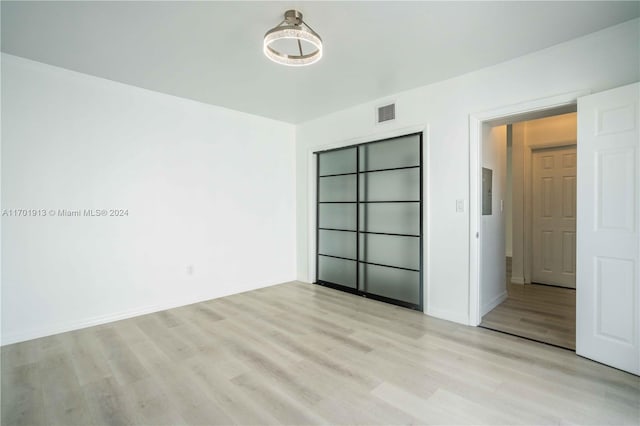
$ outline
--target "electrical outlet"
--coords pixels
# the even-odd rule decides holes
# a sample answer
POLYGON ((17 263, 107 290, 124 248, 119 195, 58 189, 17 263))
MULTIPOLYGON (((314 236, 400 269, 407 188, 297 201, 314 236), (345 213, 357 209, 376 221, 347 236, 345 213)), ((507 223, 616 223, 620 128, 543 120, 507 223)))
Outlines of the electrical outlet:
POLYGON ((463 213, 465 210, 465 204, 463 199, 457 199, 456 202, 456 212, 459 213, 463 213))

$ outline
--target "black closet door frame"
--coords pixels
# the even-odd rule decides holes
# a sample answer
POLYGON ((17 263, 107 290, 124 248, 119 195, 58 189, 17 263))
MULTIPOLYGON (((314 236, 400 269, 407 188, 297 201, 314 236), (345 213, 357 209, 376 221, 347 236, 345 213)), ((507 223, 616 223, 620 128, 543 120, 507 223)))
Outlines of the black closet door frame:
POLYGON ((423 132, 416 132, 340 147, 314 152, 316 159, 316 242, 315 253, 316 263, 314 284, 321 285, 368 298, 424 312, 424 250, 423 246, 424 232, 424 196, 423 192, 424 188, 423 173, 424 166, 423 149, 423 132), (419 249, 419 303, 415 304, 370 293, 360 289, 360 264, 364 263, 360 259, 360 173, 360 147, 381 142, 404 138, 411 136, 419 136, 419 142, 419 249), (320 238, 320 154, 356 148, 356 232, 356 289, 334 283, 319 280, 319 273, 320 255, 319 250, 320 238))

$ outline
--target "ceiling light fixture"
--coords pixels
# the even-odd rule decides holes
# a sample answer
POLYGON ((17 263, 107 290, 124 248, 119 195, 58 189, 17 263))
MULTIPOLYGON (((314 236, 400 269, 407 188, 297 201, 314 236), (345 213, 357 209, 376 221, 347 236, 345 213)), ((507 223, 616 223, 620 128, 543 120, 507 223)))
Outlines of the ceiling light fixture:
POLYGON ((304 22, 302 13, 296 10, 287 10, 284 15, 284 20, 279 24, 267 32, 264 37, 264 54, 271 60, 277 63, 290 66, 303 66, 312 64, 321 59, 323 51, 322 41, 319 35, 304 22), (303 45, 308 48, 308 53, 304 53, 303 45))

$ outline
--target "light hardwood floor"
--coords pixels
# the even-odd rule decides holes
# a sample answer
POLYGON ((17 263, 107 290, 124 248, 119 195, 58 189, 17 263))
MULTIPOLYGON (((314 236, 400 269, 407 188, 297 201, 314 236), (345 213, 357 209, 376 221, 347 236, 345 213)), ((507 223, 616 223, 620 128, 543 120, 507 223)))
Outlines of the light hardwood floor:
POLYGON ((532 284, 522 285, 507 283, 508 298, 490 312, 483 317, 481 326, 492 329, 505 332, 570 349, 575 351, 575 298, 576 294, 575 290, 532 284))
POLYGON ((2 348, 2 425, 179 424, 516 424, 638 424, 640 420, 640 378, 584 359, 568 351, 490 331, 431 318, 417 312, 314 285, 293 282, 122 321, 17 344, 2 348))
POLYGON ((511 284, 511 269, 510 258, 507 258, 507 286, 508 298, 482 318, 481 326, 494 330, 500 331, 566 348, 575 351, 575 340, 576 326, 575 322, 576 308, 576 290, 543 285, 531 284, 511 284))

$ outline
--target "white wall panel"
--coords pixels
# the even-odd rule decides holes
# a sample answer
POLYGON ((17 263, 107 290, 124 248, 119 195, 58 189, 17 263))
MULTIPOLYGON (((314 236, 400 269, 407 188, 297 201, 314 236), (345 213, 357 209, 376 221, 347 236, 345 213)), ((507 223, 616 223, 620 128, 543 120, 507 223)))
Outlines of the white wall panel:
POLYGON ((235 293, 295 279, 295 223, 294 126, 166 95, 2 54, 2 209, 51 209, 57 216, 37 217, 2 217, 2 343, 8 343, 235 293), (128 209, 127 217, 62 217, 56 212, 67 209, 128 209))

